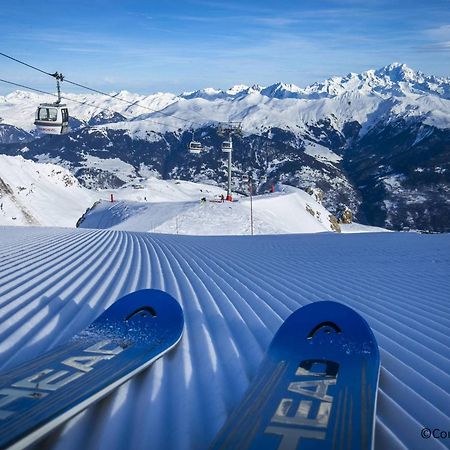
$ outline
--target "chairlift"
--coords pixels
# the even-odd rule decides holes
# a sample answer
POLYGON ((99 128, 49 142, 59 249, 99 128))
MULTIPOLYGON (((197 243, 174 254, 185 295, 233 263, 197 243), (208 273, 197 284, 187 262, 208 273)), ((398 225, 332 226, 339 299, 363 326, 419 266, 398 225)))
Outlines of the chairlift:
POLYGON ((245 183, 246 183, 250 180, 249 179, 248 175, 243 175, 242 177, 242 181, 245 183))
POLYGON ((267 176, 263 175, 265 176, 261 176, 260 181, 263 183, 267 182, 267 176))
POLYGON ((231 140, 229 141, 223 141, 222 146, 222 152, 227 153, 233 152, 232 151, 232 142, 231 140))
POLYGON ((34 124, 37 130, 45 134, 60 135, 69 132, 69 115, 67 106, 65 104, 61 104, 60 81, 64 79, 63 75, 56 72, 52 76, 56 77, 57 84, 58 100, 53 103, 43 103, 39 105, 36 111, 34 124))

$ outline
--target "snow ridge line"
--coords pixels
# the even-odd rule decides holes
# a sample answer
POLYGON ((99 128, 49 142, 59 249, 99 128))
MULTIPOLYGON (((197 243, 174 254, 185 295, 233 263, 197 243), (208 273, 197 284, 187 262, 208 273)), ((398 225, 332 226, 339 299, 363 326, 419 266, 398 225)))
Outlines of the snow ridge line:
MULTIPOLYGON (((209 337, 206 332, 205 325, 208 320, 202 309, 198 295, 193 286, 192 281, 184 271, 181 263, 169 249, 167 245, 160 242, 155 242, 155 246, 170 266, 170 271, 176 275, 175 282, 180 293, 180 299, 182 299, 186 323, 191 323, 192 332, 186 325, 184 340, 184 344, 192 356, 201 367, 210 367, 210 349, 207 344, 209 337)), ((184 406, 185 412, 177 419, 181 420, 184 415, 189 416, 188 423, 180 424, 187 432, 191 429, 199 429, 204 424, 209 422, 210 398, 214 398, 217 380, 211 377, 211 369, 201 372, 195 382, 191 376, 189 385, 184 386, 188 390, 189 404, 184 406), (201 396, 196 393, 201 390, 206 394, 201 396), (191 413, 196 410, 196 415, 191 413)), ((195 443, 200 437, 196 437, 190 442, 186 442, 182 434, 171 438, 172 448, 195 448, 195 443)), ((216 398, 216 402, 221 402, 221 398, 216 398)), ((205 428, 206 433, 211 431, 205 428)))
MULTIPOLYGON (((73 313, 74 301, 70 294, 77 282, 84 282, 87 278, 92 277, 93 272, 86 269, 100 267, 100 263, 90 264, 100 257, 102 251, 113 243, 115 235, 109 232, 102 235, 105 239, 92 243, 89 247, 89 241, 80 246, 74 254, 73 259, 66 261, 62 269, 53 261, 47 267, 43 266, 39 273, 30 273, 28 279, 12 280, 16 282, 20 280, 20 284, 11 287, 2 293, 2 297, 7 294, 7 300, 0 309, 1 316, 8 320, 3 323, 8 324, 10 320, 19 323, 18 327, 10 327, 0 335, 2 344, 0 348, 6 348, 13 342, 17 344, 17 340, 28 343, 33 342, 34 335, 39 333, 41 328, 45 326, 41 323, 46 320, 52 320, 55 316, 60 320, 66 316, 65 327, 73 322, 77 314, 73 313), (42 305, 47 305, 51 302, 53 309, 56 300, 61 300, 57 305, 64 306, 53 311, 52 317, 42 316, 42 305), (23 334, 27 330, 26 335, 19 339, 16 337, 23 334), (72 301, 64 301, 65 297, 72 301), (33 297, 37 300, 30 301, 33 297), (85 254, 84 248, 88 250, 85 254)), ((2 360, 3 367, 10 367, 16 359, 13 347, 2 360)), ((50 348, 54 347, 64 335, 65 326, 60 335, 53 336, 50 348)), ((62 253, 60 260, 64 261, 66 255, 62 253)), ((71 332, 68 337, 75 333, 71 332)))
MULTIPOLYGON (((9 244, 3 245, 0 254, 2 264, 6 264, 9 260, 16 264, 22 260, 27 260, 34 257, 34 254, 41 252, 49 246, 49 241, 52 241, 56 246, 71 239, 76 241, 79 237, 73 235, 70 230, 60 233, 58 231, 51 237, 47 235, 37 238, 34 236, 39 236, 36 228, 28 228, 26 235, 31 235, 30 239, 26 239, 20 240, 20 244, 14 242, 9 244)), ((8 236, 8 231, 13 231, 5 228, 1 231, 8 236)), ((86 231, 86 234, 94 233, 99 231, 86 231)))
MULTIPOLYGON (((173 427, 178 430, 177 434, 168 435, 162 432, 164 426, 155 431, 152 440, 156 448, 195 448, 194 441, 198 441, 199 437, 195 437, 190 430, 200 430, 202 421, 198 416, 204 409, 204 405, 198 405, 202 398, 197 395, 203 388, 202 382, 198 379, 193 378, 193 358, 197 361, 202 357, 202 351, 196 347, 195 331, 191 332, 191 328, 185 325, 184 336, 176 352, 181 352, 181 359, 174 363, 173 371, 166 370, 166 361, 162 361, 165 377, 159 381, 158 389, 153 395, 164 398, 172 387, 175 398, 180 396, 185 398, 185 402, 177 405, 178 414, 175 418, 167 406, 162 407, 163 415, 156 419, 156 423, 160 422, 163 425, 167 423, 173 423, 173 427)), ((161 240, 153 237, 144 239, 148 242, 151 238, 152 248, 157 258, 158 266, 161 271, 161 288, 175 296, 180 302, 183 308, 186 323, 191 322, 194 329, 198 324, 195 305, 199 303, 196 295, 186 291, 186 284, 183 279, 183 274, 176 271, 172 260, 166 253, 164 245, 161 240)), ((157 408, 149 413, 153 419, 158 414, 157 408)), ((156 404, 160 404, 157 399, 156 404)))
MULTIPOLYGON (((77 241, 70 243, 67 252, 62 251, 57 259, 38 260, 39 266, 31 270, 28 265, 20 266, 17 270, 17 276, 8 277, 8 272, 0 294, 7 299, 1 302, 2 308, 8 308, 9 304, 20 298, 26 298, 22 296, 26 293, 30 294, 32 289, 37 289, 36 297, 52 292, 48 289, 56 285, 61 281, 65 281, 68 286, 73 285, 74 278, 73 273, 77 273, 88 268, 86 261, 89 261, 96 256, 99 257, 103 249, 106 249, 114 238, 113 234, 108 235, 103 235, 102 239, 95 240, 77 241), (78 270, 73 271, 71 270, 78 265, 78 270), (72 276, 66 279, 71 272, 72 276), (59 263, 63 263, 62 267, 59 263)), ((19 308, 24 301, 19 301, 15 306, 19 308)))
MULTIPOLYGON (((197 276, 204 286, 204 293, 213 304, 214 310, 220 314, 220 320, 216 325, 221 327, 223 333, 229 332, 230 333, 228 338, 237 355, 247 364, 244 371, 248 381, 253 374, 248 369, 248 364, 254 359, 256 364, 262 354, 263 350, 256 337, 246 325, 245 318, 245 311, 242 307, 242 302, 232 302, 226 295, 226 291, 230 288, 225 278, 226 272, 221 268, 213 270, 210 258, 206 261, 207 257, 201 255, 195 258, 190 258, 189 266, 191 266, 193 275, 197 276), (248 344, 250 342, 253 344, 248 349, 241 345, 243 340, 248 344), (237 337, 244 335, 239 341, 237 337)), ((235 292, 230 292, 235 295, 235 292)))
POLYGON ((42 270, 57 266, 59 261, 73 255, 77 258, 80 252, 80 246, 88 248, 93 245, 98 246, 101 242, 96 243, 95 236, 88 234, 84 236, 80 236, 76 238, 67 239, 63 239, 59 242, 49 242, 46 247, 39 248, 32 253, 24 254, 16 260, 12 259, 10 263, 3 266, 5 272, 3 275, 8 282, 10 282, 25 274, 30 278, 30 273, 34 270, 42 270), (16 277, 10 277, 12 273, 16 277), (48 248, 50 246, 50 250, 44 250, 48 248))
MULTIPOLYGON (((419 432, 413 434, 410 430, 420 430, 421 428, 430 426, 430 417, 433 418, 432 428, 446 429, 448 425, 448 417, 446 417, 434 406, 426 402, 411 389, 406 386, 400 381, 394 377, 390 376, 390 386, 379 390, 378 398, 379 404, 377 410, 381 411, 376 415, 380 416, 384 423, 389 423, 389 429, 403 444, 407 448, 425 448, 442 449, 447 448, 443 441, 429 439, 424 446, 424 441, 419 432), (415 401, 419 401, 420 407, 420 411, 412 411, 409 405, 415 401)), ((377 447, 382 445, 382 441, 377 442, 377 447)), ((393 448, 389 445, 381 448, 393 448)), ((378 432, 378 416, 377 418, 377 434, 378 432)))
MULTIPOLYGON (((72 281, 70 288, 68 285, 67 297, 77 304, 84 307, 78 309, 77 313, 70 319, 69 323, 78 331, 84 328, 92 322, 98 314, 94 314, 96 310, 104 311, 108 305, 115 301, 119 297, 109 297, 120 290, 122 286, 114 283, 114 279, 115 271, 123 270, 126 259, 128 255, 126 246, 129 239, 123 233, 110 231, 112 238, 109 244, 110 252, 102 259, 101 253, 99 254, 98 271, 91 270, 89 266, 85 264, 83 274, 77 279, 72 281), (83 313, 84 308, 90 311, 89 315, 83 313)), ((66 328, 62 334, 56 337, 55 343, 59 343, 62 341, 71 337, 70 329, 66 328)))
MULTIPOLYGON (((198 299, 198 308, 204 313, 206 329, 210 331, 207 337, 208 349, 210 353, 213 352, 213 371, 217 374, 220 361, 216 356, 220 353, 226 364, 222 366, 225 371, 229 371, 233 358, 240 357, 242 362, 251 361, 250 353, 246 356, 245 348, 239 348, 239 341, 236 334, 241 335, 245 332, 247 340, 250 336, 246 328, 241 327, 244 323, 243 319, 238 310, 234 308, 230 309, 231 302, 222 295, 212 294, 220 292, 218 282, 200 266, 200 262, 192 258, 188 261, 179 249, 171 246, 170 252, 178 261, 180 268, 184 273, 189 281, 198 299), (212 343, 225 338, 228 340, 230 345, 225 346, 219 351, 212 343), (233 315, 241 325, 240 327, 231 327, 230 320, 233 315)), ((240 365, 233 368, 232 374, 236 375, 236 371, 246 373, 246 371, 240 365)), ((219 280, 223 280, 222 274, 216 274, 219 280)), ((256 336, 252 335, 256 345, 257 343, 256 336)), ((230 380, 234 380, 230 371, 230 380)))
MULTIPOLYGON (((422 332, 416 332, 416 327, 412 324, 406 324, 400 320, 392 320, 388 308, 385 308, 385 313, 379 312, 379 307, 375 308, 373 305, 378 305, 381 297, 375 297, 376 302, 371 301, 367 307, 366 302, 357 301, 363 298, 363 293, 366 286, 359 282, 357 277, 352 277, 352 283, 345 281, 345 277, 336 276, 336 280, 339 287, 334 298, 324 295, 322 299, 338 300, 348 304, 362 312, 366 311, 365 316, 372 317, 371 322, 373 327, 379 334, 383 333, 384 337, 388 340, 386 330, 389 329, 389 334, 398 333, 395 330, 400 327, 404 329, 403 334, 398 334, 396 340, 388 339, 393 347, 397 347, 397 340, 405 341, 402 350, 408 349, 407 353, 417 359, 416 363, 423 367, 425 371, 438 384, 442 382, 442 378, 439 373, 443 374, 449 364, 447 356, 447 348, 445 344, 440 344, 438 338, 447 340, 447 336, 438 336, 433 340, 427 337, 435 331, 431 328, 424 328, 422 332), (350 292, 354 292, 354 287, 355 283, 360 288, 361 296, 350 294, 343 296, 339 290, 350 292), (441 347, 442 353, 435 351, 430 351, 429 348, 434 348, 441 347), (423 339, 430 341, 428 348, 422 344, 423 339), (391 327, 385 327, 388 322, 392 323, 391 327), (411 344, 415 347, 415 351, 410 350, 411 344), (417 335, 414 340, 410 334, 417 335), (422 356, 425 351, 426 359, 422 356), (378 320, 374 320, 378 315, 378 320), (409 333, 407 337, 404 333, 409 333)), ((326 279, 326 275, 324 268, 320 272, 313 264, 311 273, 303 273, 303 281, 298 280, 299 284, 299 289, 302 290, 309 284, 315 286, 316 290, 326 291, 326 286, 319 280, 326 279), (318 277, 314 278, 315 275, 321 275, 318 277)), ((290 266, 288 270, 290 273, 288 279, 293 280, 296 275, 290 266)), ((395 354, 399 355, 402 353, 398 351, 395 354)))

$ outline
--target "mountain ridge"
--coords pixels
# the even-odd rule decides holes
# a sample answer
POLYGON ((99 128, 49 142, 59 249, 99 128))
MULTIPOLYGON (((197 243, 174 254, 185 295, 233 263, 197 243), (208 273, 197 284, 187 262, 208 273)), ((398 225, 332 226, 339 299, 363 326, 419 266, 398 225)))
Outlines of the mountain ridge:
MULTIPOLYGON (((234 111, 228 111, 228 118, 225 113, 220 117, 210 119, 207 110, 203 116, 200 110, 202 105, 197 102, 202 99, 209 101, 224 100, 230 102, 241 102, 245 100, 250 104, 263 106, 268 100, 309 100, 332 99, 345 95, 356 100, 361 96, 373 96, 381 101, 390 98, 404 98, 409 97, 413 100, 420 100, 415 96, 431 95, 444 100, 450 100, 450 77, 439 77, 424 74, 400 63, 393 63, 378 69, 371 69, 361 73, 350 73, 345 76, 334 76, 322 81, 318 81, 303 88, 296 85, 280 81, 265 87, 256 84, 250 87, 245 85, 236 85, 226 89, 207 88, 178 94, 160 92, 147 95, 136 94, 124 90, 110 94, 113 98, 95 94, 75 94, 65 93, 70 105, 73 116, 80 120, 88 122, 104 108, 123 115, 126 120, 148 119, 155 115, 164 120, 164 115, 158 112, 170 107, 186 114, 187 124, 179 123, 173 126, 185 128, 190 126, 203 125, 216 121, 229 121, 234 111), (183 103, 192 100, 193 111, 187 111, 183 103), (71 99, 86 105, 71 104, 71 99), (256 95, 262 98, 252 98, 256 95)), ((6 123, 29 131, 33 130, 33 112, 38 103, 53 100, 49 96, 17 90, 5 96, 0 96, 0 115, 6 123), (21 112, 13 111, 18 108, 28 113, 28 119, 21 112)), ((308 109, 304 103, 301 109, 308 109)))

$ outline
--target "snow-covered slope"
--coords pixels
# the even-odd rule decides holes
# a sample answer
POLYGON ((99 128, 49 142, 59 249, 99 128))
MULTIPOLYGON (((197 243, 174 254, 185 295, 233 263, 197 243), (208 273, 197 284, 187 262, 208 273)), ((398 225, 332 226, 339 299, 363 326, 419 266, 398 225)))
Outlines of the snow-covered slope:
MULTIPOLYGON (((203 235, 238 235, 251 233, 250 199, 242 198, 237 202, 220 202, 217 195, 211 195, 214 191, 223 192, 217 188, 209 188, 197 193, 207 198, 206 202, 193 201, 175 202, 140 202, 120 201, 114 203, 103 201, 86 214, 80 226, 84 228, 106 228, 131 231, 148 231, 161 233, 203 235)), ((285 186, 282 192, 253 197, 253 212, 254 234, 311 233, 329 231, 340 231, 339 225, 328 211, 308 194, 298 189, 285 186)))
MULTIPOLYGON (((251 87, 240 85, 224 90, 209 88, 182 94, 160 93, 144 96, 124 91, 114 94, 114 98, 106 97, 99 94, 80 95, 66 94, 72 116, 85 123, 100 124, 106 122, 109 115, 115 116, 113 122, 103 126, 114 129, 124 129, 142 138, 147 131, 170 132, 180 129, 196 128, 225 121, 242 121, 244 130, 249 133, 260 132, 275 127, 300 133, 306 130, 308 124, 315 123, 327 117, 334 116, 336 128, 341 129, 347 121, 356 121, 366 125, 365 129, 384 116, 426 117, 426 124, 442 128, 450 128, 450 79, 431 76, 415 71, 403 64, 395 63, 377 70, 369 70, 360 74, 351 73, 343 77, 336 77, 301 88, 292 84, 279 83, 266 87, 255 85, 251 87), (126 121, 121 120, 114 113, 121 115, 126 121), (107 108, 106 112, 98 108, 107 108)), ((0 98, 0 115, 7 124, 14 125, 27 131, 33 130, 34 110, 41 101, 53 101, 51 97, 19 90, 0 98)))
MULTIPOLYGON (((219 202, 223 189, 216 186, 173 180, 166 181, 153 177, 142 179, 140 184, 131 184, 116 190, 96 191, 81 187, 76 178, 65 169, 56 165, 47 163, 42 164, 27 160, 20 156, 15 157, 0 155, 0 225, 34 225, 74 227, 86 209, 96 203, 95 207, 85 216, 81 226, 87 228, 109 228, 133 231, 152 231, 166 233, 209 235, 250 234, 250 199, 236 195, 237 202, 219 202), (111 195, 115 200, 114 204, 109 201, 111 195), (206 203, 200 202, 200 198, 206 198, 206 203)), ((298 189, 281 185, 277 194, 254 197, 254 234, 269 234, 332 231, 340 230, 331 214, 310 195, 298 189)))
POLYGON ((376 449, 445 449, 448 440, 422 439, 420 433, 423 426, 448 431, 450 412, 450 371, 449 348, 450 306, 448 300, 450 289, 450 236, 408 233, 348 234, 325 233, 309 235, 210 237, 157 235, 106 230, 83 230, 28 228, 26 234, 16 227, 7 227, 0 230, 0 362, 2 368, 12 367, 66 340, 88 324, 120 296, 141 288, 156 288, 165 290, 178 299, 184 308, 186 326, 183 339, 175 350, 96 405, 90 408, 53 433, 38 447, 55 450, 137 450, 151 448, 155 450, 205 450, 216 433, 243 396, 275 332, 289 314, 301 306, 317 300, 335 300, 351 306, 366 319, 374 331, 381 350, 381 371, 376 428, 376 449))
POLYGON ((98 193, 89 190, 81 186, 78 181, 68 170, 53 164, 38 164, 19 156, 13 157, 0 155, 0 225, 38 225, 74 227, 79 217, 94 201, 98 200, 98 193))

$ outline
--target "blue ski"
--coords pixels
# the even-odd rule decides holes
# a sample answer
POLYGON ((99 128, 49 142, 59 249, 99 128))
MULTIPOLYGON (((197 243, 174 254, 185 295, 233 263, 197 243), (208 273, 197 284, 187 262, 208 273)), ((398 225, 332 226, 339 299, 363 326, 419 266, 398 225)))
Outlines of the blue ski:
POLYGON ((339 303, 325 301, 310 304, 296 311, 285 321, 276 334, 254 380, 237 410, 232 414, 212 444, 210 449, 239 449, 319 450, 324 449, 367 450, 373 448, 376 400, 380 365, 379 351, 374 335, 365 320, 350 308, 339 303))
POLYGON ((125 296, 111 306, 88 327, 65 344, 29 362, 0 375, 0 448, 19 449, 29 446, 59 425, 104 396, 142 370, 175 346, 181 338, 184 324, 183 312, 178 302, 165 292, 154 290, 141 290, 125 296))

